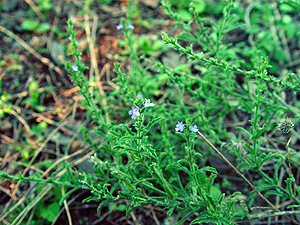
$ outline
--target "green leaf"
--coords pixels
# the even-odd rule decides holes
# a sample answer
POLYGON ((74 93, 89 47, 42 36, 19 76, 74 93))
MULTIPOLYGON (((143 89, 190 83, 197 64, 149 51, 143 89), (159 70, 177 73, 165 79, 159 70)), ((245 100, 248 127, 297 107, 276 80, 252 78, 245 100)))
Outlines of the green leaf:
POLYGON ((130 140, 137 140, 142 138, 135 136, 123 136, 118 140, 127 140, 125 139, 130 140))
POLYGON ((235 23, 234 25, 230 26, 224 30, 224 34, 225 34, 231 31, 241 27, 244 27, 247 26, 243 23, 235 23))
POLYGON ((279 174, 279 168, 280 168, 282 164, 285 160, 283 157, 280 157, 277 162, 274 166, 274 180, 275 184, 278 184, 279 174))
MULTIPOLYGON (((214 201, 217 201, 220 197, 221 196, 222 196, 222 193, 219 187, 216 187, 220 185, 213 185, 211 188, 211 195, 214 201)), ((223 193, 224 196, 226 194, 224 193, 223 193)))
POLYGON ((195 210, 191 212, 189 212, 183 216, 183 218, 174 225, 181 225, 190 217, 197 211, 195 210))
MULTIPOLYGON (((283 157, 280 153, 276 152, 277 153, 270 153, 266 156, 262 157, 262 159, 261 159, 259 164, 259 168, 262 167, 263 164, 273 158, 283 158, 283 157)), ((261 155, 263 155, 262 153, 261 155)))
POLYGON ((37 29, 39 25, 39 21, 35 20, 26 20, 21 23, 21 28, 26 31, 33 31, 37 29))
POLYGON ((193 0, 195 7, 196 11, 200 14, 204 12, 205 12, 206 6, 206 1, 202 0, 193 0))
POLYGON ((51 27, 52 26, 48 23, 42 23, 38 26, 37 31, 40 33, 45 33, 49 31, 50 31, 51 27))
POLYGON ((59 204, 56 202, 55 202, 51 204, 44 208, 43 206, 40 210, 39 215, 47 220, 47 221, 52 222, 54 221, 59 212, 60 208, 59 204))
POLYGON ((131 131, 131 130, 128 126, 124 124, 120 124, 120 128, 121 127, 127 131, 131 136, 135 136, 135 133, 131 131))
POLYGON ((205 166, 207 167, 204 167, 200 169, 199 168, 199 172, 203 173, 204 172, 211 172, 215 174, 218 174, 217 170, 214 168, 209 166, 205 166))
POLYGON ((74 192, 79 189, 81 189, 81 187, 77 187, 75 188, 74 188, 69 191, 60 199, 58 204, 61 206, 62 205, 64 200, 68 197, 74 192))
POLYGON ((152 126, 156 123, 163 119, 163 117, 158 117, 150 121, 146 127, 145 126, 144 130, 141 135, 141 138, 148 133, 152 126))
POLYGON ((175 208, 171 207, 173 208, 170 208, 167 212, 167 216, 169 216, 169 218, 172 214, 175 208))
POLYGON ((277 190, 270 190, 265 193, 265 197, 267 197, 271 195, 278 196, 284 198, 289 198, 289 196, 284 192, 277 190))
POLYGON ((197 218, 191 222, 191 224, 202 223, 207 223, 216 222, 214 218, 209 215, 205 216, 202 216, 197 218))
POLYGON ((265 122, 262 127, 258 129, 258 130, 255 135, 255 138, 254 136, 253 140, 257 140, 262 134, 264 131, 266 127, 266 126, 265 122))
POLYGON ((176 36, 178 39, 189 42, 193 42, 194 43, 196 41, 194 37, 190 35, 187 35, 190 33, 182 32, 180 35, 176 36))
POLYGON ((181 170, 188 174, 192 174, 191 173, 188 168, 184 166, 177 162, 178 163, 174 162, 173 163, 169 163, 167 167, 167 169, 172 169, 176 171, 181 170))
POLYGON ((217 175, 213 173, 211 174, 210 174, 209 178, 206 178, 206 188, 207 194, 211 195, 211 190, 214 180, 217 176, 217 175))
POLYGON ((253 135, 248 131, 245 129, 241 127, 236 127, 236 129, 238 129, 242 131, 251 139, 252 139, 253 135))
POLYGON ((291 178, 287 178, 285 181, 287 185, 288 192, 290 196, 288 196, 292 199, 294 198, 294 194, 292 186, 293 186, 292 183, 292 182, 296 182, 295 181, 294 177, 289 177, 291 178))
POLYGON ((101 210, 103 206, 113 201, 110 199, 105 199, 107 200, 103 200, 99 205, 97 208, 97 214, 100 215, 101 215, 101 210))
POLYGON ((121 138, 122 136, 122 135, 113 131, 109 131, 108 134, 110 134, 117 138, 121 138))
POLYGON ((192 14, 188 11, 184 9, 182 9, 178 10, 178 12, 179 16, 182 20, 188 22, 186 21, 191 21, 192 17, 192 14))

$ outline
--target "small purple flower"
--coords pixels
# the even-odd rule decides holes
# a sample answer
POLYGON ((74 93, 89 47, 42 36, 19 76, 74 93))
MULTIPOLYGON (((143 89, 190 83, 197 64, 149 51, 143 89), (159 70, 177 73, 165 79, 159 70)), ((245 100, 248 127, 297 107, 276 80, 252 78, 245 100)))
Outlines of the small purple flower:
POLYGON ((132 115, 131 118, 135 120, 136 120, 136 118, 140 115, 139 110, 139 108, 134 108, 136 107, 132 106, 132 111, 131 109, 128 113, 130 114, 128 115, 132 115))
POLYGON ((137 98, 143 98, 143 95, 139 93, 138 93, 136 97, 137 98))
POLYGON ((198 132, 199 129, 197 129, 197 125, 193 125, 195 126, 190 126, 190 132, 198 132))
POLYGON ((178 125, 177 123, 175 130, 178 131, 183 132, 183 130, 186 125, 181 122, 178 121, 178 125))
POLYGON ((78 72, 78 66, 76 65, 72 65, 71 68, 74 72, 78 72))
POLYGON ((156 105, 154 103, 150 103, 150 99, 146 99, 145 97, 145 104, 144 108, 147 107, 152 107, 156 105))
POLYGON ((123 29, 123 25, 120 23, 117 25, 116 26, 117 30, 123 29))
POLYGON ((131 24, 129 23, 127 27, 127 29, 134 29, 135 27, 131 24))

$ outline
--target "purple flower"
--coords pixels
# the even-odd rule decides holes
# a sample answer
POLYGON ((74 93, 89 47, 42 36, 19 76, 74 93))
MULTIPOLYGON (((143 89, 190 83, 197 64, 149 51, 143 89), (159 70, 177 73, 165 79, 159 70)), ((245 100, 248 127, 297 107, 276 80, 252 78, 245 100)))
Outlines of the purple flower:
POLYGON ((120 23, 117 25, 116 26, 117 30, 123 29, 123 25, 120 23))
POLYGON ((183 130, 186 125, 181 122, 178 121, 178 125, 177 123, 175 130, 178 131, 183 132, 183 130))
POLYGON ((131 109, 128 113, 130 114, 128 115, 132 115, 131 118, 135 120, 136 120, 136 118, 140 115, 139 110, 139 108, 134 108, 136 107, 132 106, 132 111, 131 109))
POLYGON ((74 72, 78 72, 78 66, 76 65, 72 65, 71 68, 74 72))
POLYGON ((143 98, 143 95, 139 93, 138 93, 136 97, 137 98, 143 98))
POLYGON ((135 27, 131 24, 129 23, 127 27, 127 29, 134 29, 135 27))
POLYGON ((190 132, 198 132, 199 129, 197 129, 197 125, 193 125, 195 126, 190 126, 190 132))
POLYGON ((156 105, 154 103, 150 103, 150 99, 146 99, 145 97, 145 104, 144 108, 147 107, 152 107, 156 105))

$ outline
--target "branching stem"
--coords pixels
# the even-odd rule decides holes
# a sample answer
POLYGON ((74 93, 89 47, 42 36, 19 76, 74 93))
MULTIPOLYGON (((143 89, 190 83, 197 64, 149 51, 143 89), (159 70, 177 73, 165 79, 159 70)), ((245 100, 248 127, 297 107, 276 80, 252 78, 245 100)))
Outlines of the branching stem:
MULTIPOLYGON (((198 133, 204 141, 208 143, 217 154, 242 178, 251 188, 253 190, 266 202, 267 202, 268 205, 272 207, 272 209, 278 212, 282 212, 280 210, 275 207, 272 203, 261 194, 254 186, 243 174, 238 171, 236 167, 234 167, 220 151, 208 140, 198 131, 198 133)), ((294 224, 300 224, 294 220, 286 215, 282 215, 287 219, 289 220, 294 224)))

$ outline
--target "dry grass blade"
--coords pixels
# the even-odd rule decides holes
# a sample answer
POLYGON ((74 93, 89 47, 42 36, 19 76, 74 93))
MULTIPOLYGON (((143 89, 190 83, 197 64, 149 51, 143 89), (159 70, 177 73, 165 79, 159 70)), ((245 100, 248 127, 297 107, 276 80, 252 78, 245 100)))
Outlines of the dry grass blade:
POLYGON ((0 27, 0 31, 7 35, 8 36, 12 38, 20 44, 29 52, 42 62, 43 64, 47 65, 50 69, 54 69, 59 75, 63 77, 64 74, 62 70, 58 67, 53 64, 50 60, 51 59, 46 58, 42 56, 31 47, 24 41, 19 37, 10 31, 5 28, 1 26, 0 27))

